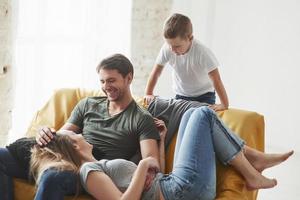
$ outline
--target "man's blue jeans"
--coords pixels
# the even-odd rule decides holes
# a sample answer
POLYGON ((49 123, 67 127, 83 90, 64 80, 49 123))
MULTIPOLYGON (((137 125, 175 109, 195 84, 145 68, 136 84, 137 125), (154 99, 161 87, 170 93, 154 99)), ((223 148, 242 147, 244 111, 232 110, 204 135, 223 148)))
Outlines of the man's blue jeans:
POLYGON ((23 179, 27 179, 28 175, 28 172, 20 166, 8 150, 9 149, 4 148, 0 148, 0 200, 13 200, 13 179, 12 177, 22 178, 23 179))
POLYGON ((207 107, 201 107, 199 108, 191 108, 184 114, 180 124, 175 150, 173 170, 171 174, 162 178, 160 182, 162 192, 166 200, 198 200, 213 200, 216 194, 216 168, 215 157, 217 157, 222 163, 227 164, 243 149, 244 142, 229 130, 216 115, 215 112, 207 107))
POLYGON ((38 188, 36 193, 35 200, 63 200, 65 195, 75 195, 77 190, 79 193, 80 184, 79 180, 79 176, 69 171, 59 171, 55 169, 46 169, 42 175, 38 184, 38 188))
MULTIPOLYGON (((76 194, 76 191, 80 188, 78 176, 71 172, 67 171, 59 171, 52 169, 48 169, 42 174, 37 190, 35 198, 37 200, 63 200, 65 195, 72 195, 76 194)), ((28 179, 28 172, 23 169, 17 162, 6 148, 0 148, 0 200, 13 200, 13 177, 25 179, 28 179)))

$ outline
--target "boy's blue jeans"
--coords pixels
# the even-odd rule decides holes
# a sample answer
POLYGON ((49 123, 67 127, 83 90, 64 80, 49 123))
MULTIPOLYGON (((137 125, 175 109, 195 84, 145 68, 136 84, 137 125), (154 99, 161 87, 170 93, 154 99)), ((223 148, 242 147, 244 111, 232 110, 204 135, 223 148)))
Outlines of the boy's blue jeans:
POLYGON ((196 101, 204 103, 207 103, 212 105, 215 104, 216 97, 215 92, 208 92, 204 94, 199 96, 193 97, 184 96, 176 94, 175 99, 181 99, 189 101, 196 101))
POLYGON ((79 189, 79 180, 78 175, 74 174, 73 172, 67 171, 58 171, 55 169, 47 169, 43 173, 39 183, 35 197, 35 200, 63 200, 65 195, 73 195, 75 194, 77 189, 79 189))
POLYGON ((166 200, 188 200, 192 199, 211 200, 215 198, 216 192, 216 170, 215 155, 222 163, 227 164, 242 150, 244 143, 242 140, 235 135, 219 120, 214 111, 213 111, 207 107, 201 107, 199 108, 191 108, 184 114, 179 128, 176 145, 174 159, 174 165, 172 173, 162 178, 160 184, 162 192, 166 200))

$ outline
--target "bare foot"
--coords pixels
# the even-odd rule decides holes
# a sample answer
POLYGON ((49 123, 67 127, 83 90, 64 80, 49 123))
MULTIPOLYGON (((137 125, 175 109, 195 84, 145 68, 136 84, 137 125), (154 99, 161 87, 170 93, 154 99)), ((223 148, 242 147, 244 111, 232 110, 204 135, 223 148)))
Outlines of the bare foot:
POLYGON ((267 178, 262 175, 259 176, 253 177, 253 179, 251 180, 246 180, 246 185, 248 190, 249 190, 266 189, 275 187, 277 184, 277 180, 275 179, 271 179, 267 178))
MULTIPOLYGON (((232 165, 244 178, 245 179, 247 188, 250 190, 262 189, 271 188, 277 185, 277 183, 276 179, 271 179, 267 178, 260 173, 248 160, 243 152, 241 152, 237 154, 235 158, 231 160, 230 165, 232 165)), ((251 153, 259 154, 260 156, 252 156, 255 157, 260 157, 262 155, 260 154, 266 155, 262 153, 261 153, 251 150, 251 148, 248 148, 250 153, 253 152, 251 153)), ((246 147, 245 152, 247 149, 246 147)))
POLYGON ((257 171, 261 172, 265 169, 272 167, 281 163, 288 159, 294 152, 295 151, 291 151, 283 154, 266 154, 261 152, 254 149, 250 149, 249 147, 246 147, 244 153, 248 160, 251 164, 257 171))

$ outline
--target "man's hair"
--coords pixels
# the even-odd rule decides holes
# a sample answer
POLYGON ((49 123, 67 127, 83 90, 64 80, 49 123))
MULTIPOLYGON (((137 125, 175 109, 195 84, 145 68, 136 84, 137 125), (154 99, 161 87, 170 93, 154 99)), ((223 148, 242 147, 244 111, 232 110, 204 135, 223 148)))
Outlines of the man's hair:
POLYGON ((169 17, 165 23, 163 33, 164 31, 164 37, 167 39, 172 39, 177 37, 178 36, 183 39, 185 39, 191 36, 192 36, 193 30, 191 21, 187 16, 177 13, 175 13, 169 17))
POLYGON ((129 59, 123 55, 121 54, 115 54, 103 59, 97 67, 96 69, 97 73, 99 73, 101 69, 117 70, 120 74, 124 77, 130 73, 133 75, 134 71, 133 66, 129 59))

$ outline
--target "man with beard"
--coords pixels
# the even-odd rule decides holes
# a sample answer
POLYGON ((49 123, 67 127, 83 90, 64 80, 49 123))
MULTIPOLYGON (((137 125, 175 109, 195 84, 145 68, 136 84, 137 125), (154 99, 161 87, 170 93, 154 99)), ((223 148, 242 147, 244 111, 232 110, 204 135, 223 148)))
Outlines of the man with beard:
MULTIPOLYGON (((43 127, 38 133, 36 137, 36 142, 41 146, 47 145, 53 138, 53 134, 70 134, 70 132, 78 134, 82 134, 86 141, 93 145, 99 151, 95 153, 100 154, 102 159, 113 159, 120 158, 129 160, 136 156, 138 152, 143 159, 150 156, 159 159, 157 142, 160 138, 152 117, 150 113, 139 106, 133 99, 130 88, 134 72, 131 62, 124 56, 120 54, 116 54, 102 60, 96 69, 100 79, 102 89, 106 96, 104 97, 90 97, 83 99, 76 105, 67 121, 60 130, 56 131, 48 127, 43 127)), ((67 171, 60 171, 50 168, 44 170, 39 183, 35 199, 52 200, 59 200, 64 198, 64 195, 72 195, 76 193, 78 184, 78 175, 67 171)), ((4 152, 6 157, 14 157, 14 153, 7 148, 1 148, 0 160, 1 162, 4 152)), ((14 177, 14 174, 8 174, 8 176, 14 177)))

